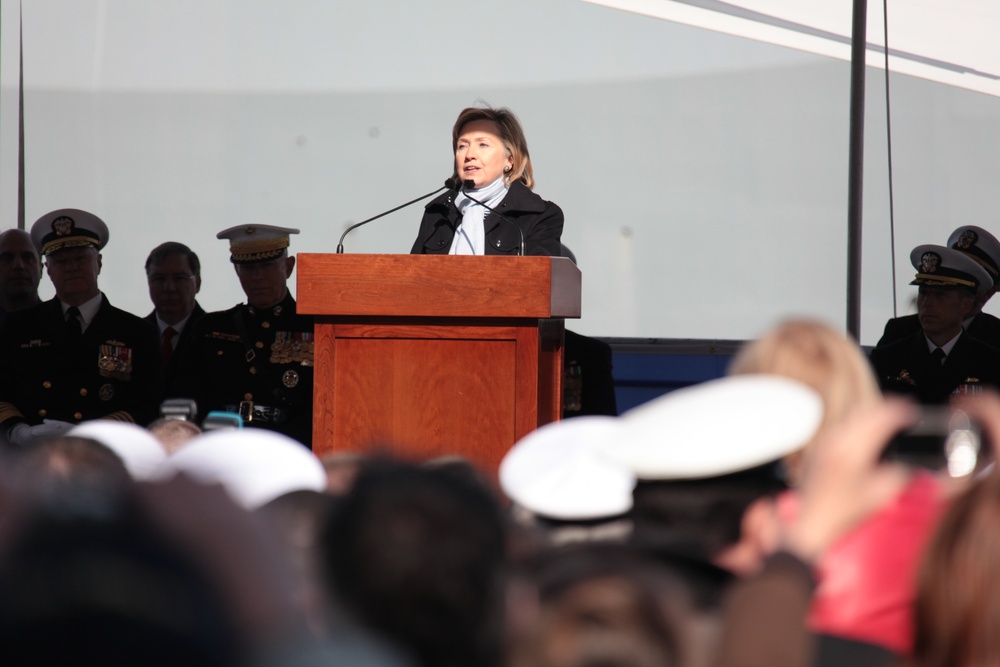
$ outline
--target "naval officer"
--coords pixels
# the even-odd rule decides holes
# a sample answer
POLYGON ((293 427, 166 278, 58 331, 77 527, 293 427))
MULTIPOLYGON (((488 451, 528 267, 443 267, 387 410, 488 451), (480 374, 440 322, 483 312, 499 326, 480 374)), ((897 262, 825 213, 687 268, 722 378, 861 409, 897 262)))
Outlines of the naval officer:
POLYGON ((217 238, 229 240, 232 263, 248 301, 230 309, 206 314, 194 326, 189 343, 181 354, 176 379, 167 392, 174 397, 196 399, 200 420, 213 410, 240 413, 246 426, 279 431, 310 447, 312 438, 313 357, 313 317, 297 314, 295 301, 286 287, 296 261, 289 253, 290 236, 300 230, 270 225, 239 225, 218 233, 217 238))
POLYGON ((993 289, 993 281, 983 266, 961 251, 942 246, 920 245, 911 252, 911 261, 917 273, 911 284, 918 286, 917 306, 920 330, 893 343, 875 348, 869 356, 883 392, 911 394, 926 404, 946 404, 952 395, 978 391, 978 385, 1000 386, 1000 350, 977 339, 965 331, 963 324, 973 312, 977 300, 983 291, 993 289))
POLYGON ((152 328, 140 318, 112 306, 97 284, 102 264, 100 251, 110 238, 107 226, 98 216, 78 209, 59 209, 43 216, 31 227, 31 236, 55 288, 55 297, 37 306, 10 314, 0 335, 0 431, 15 446, 26 446, 84 420, 110 419, 144 425, 155 418, 161 391, 159 354, 152 328))

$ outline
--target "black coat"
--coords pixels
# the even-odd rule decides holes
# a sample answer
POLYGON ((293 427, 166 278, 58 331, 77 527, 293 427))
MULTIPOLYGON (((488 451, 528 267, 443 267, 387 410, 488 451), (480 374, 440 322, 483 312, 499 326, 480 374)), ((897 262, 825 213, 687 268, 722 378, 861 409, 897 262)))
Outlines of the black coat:
POLYGON ((60 302, 55 298, 29 309, 9 314, 0 336, 0 424, 16 419, 35 426, 47 418, 74 423, 101 418, 110 418, 144 425, 156 418, 162 389, 158 346, 154 331, 141 318, 114 307, 103 296, 100 308, 78 342, 69 341, 60 302))
POLYGON ((241 404, 256 416, 246 425, 281 432, 310 447, 312 441, 313 357, 313 317, 297 314, 295 299, 287 295, 276 307, 261 310, 242 304, 228 310, 208 313, 195 324, 189 340, 177 360, 179 366, 167 393, 170 398, 194 398, 198 406, 198 419, 202 420, 211 411, 239 411, 241 404), (276 415, 274 419, 252 410, 262 410, 276 415), (237 317, 243 322, 247 339, 241 332, 237 317))
MULTIPOLYGON (((190 342, 194 328, 197 323, 206 313, 202 307, 196 301, 194 308, 184 328, 179 335, 177 344, 174 348, 174 353, 168 366, 165 373, 165 385, 170 386, 173 382, 184 347, 190 342)), ((155 310, 142 319, 151 324, 151 325, 158 340, 162 339, 156 317, 155 310)))
POLYGON ((870 358, 883 391, 913 395, 925 404, 943 404, 947 402, 952 392, 962 384, 1000 386, 1000 350, 963 332, 942 366, 932 358, 923 332, 919 331, 903 339, 872 350, 870 358))
MULTIPOLYGON (((965 331, 975 338, 990 345, 1000 347, 1000 319, 990 314, 984 313, 979 313, 973 319, 965 331)), ((886 323, 882 337, 877 343, 877 347, 881 347, 890 343, 900 340, 921 330, 917 314, 889 319, 886 323)))
MULTIPOLYGON (((485 218, 485 254, 490 255, 518 255, 523 232, 526 255, 538 255, 559 256, 561 234, 565 220, 561 209, 554 203, 544 200, 517 180, 510 187, 508 193, 496 209, 508 222, 493 213, 488 213, 485 218)), ((449 191, 428 203, 410 254, 445 254, 449 253, 456 230, 463 218, 454 204, 455 191, 449 191)))

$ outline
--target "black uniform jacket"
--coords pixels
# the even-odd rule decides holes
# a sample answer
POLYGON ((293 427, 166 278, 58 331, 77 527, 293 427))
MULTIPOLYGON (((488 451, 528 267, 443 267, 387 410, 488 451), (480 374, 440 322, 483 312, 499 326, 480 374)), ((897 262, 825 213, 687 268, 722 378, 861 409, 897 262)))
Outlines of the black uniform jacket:
POLYGON ((1000 349, 982 342, 967 333, 963 332, 942 366, 932 358, 923 332, 919 331, 901 340, 872 350, 870 358, 883 391, 913 395, 925 404, 942 404, 947 402, 952 392, 962 384, 1000 386, 1000 349))
MULTIPOLYGON (((523 232, 526 255, 560 256, 560 241, 564 220, 563 211, 554 203, 544 200, 518 181, 514 181, 500 204, 494 208, 506 219, 488 211, 485 220, 485 255, 516 255, 519 251, 523 232)), ((428 203, 410 254, 445 254, 449 253, 456 230, 463 218, 454 204, 455 191, 449 191, 428 203)))
POLYGON ((312 438, 313 358, 313 317, 296 314, 296 301, 289 295, 275 307, 260 310, 242 303, 228 310, 208 313, 195 324, 190 338, 181 352, 174 380, 168 388, 168 397, 196 399, 200 421, 211 411, 242 412, 246 426, 263 428, 283 433, 310 447, 312 438))
POLYGON ((23 421, 33 425, 52 419, 74 423, 93 419, 108 418, 145 425, 156 417, 162 388, 158 345, 153 330, 141 318, 114 307, 103 294, 100 308, 78 342, 69 341, 60 302, 55 298, 29 309, 10 314, 0 334, 0 423, 23 421))
MULTIPOLYGON (((1000 347, 1000 319, 990 314, 981 312, 977 314, 966 328, 966 332, 981 341, 994 346, 1000 347)), ((921 330, 917 314, 889 319, 886 323, 882 337, 877 343, 878 347, 897 341, 921 330)))

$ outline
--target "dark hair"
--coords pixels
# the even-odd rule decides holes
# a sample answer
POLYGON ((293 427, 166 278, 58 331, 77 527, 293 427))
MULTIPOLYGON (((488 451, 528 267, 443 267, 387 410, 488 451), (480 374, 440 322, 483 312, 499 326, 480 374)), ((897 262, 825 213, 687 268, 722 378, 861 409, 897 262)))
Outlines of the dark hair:
MULTIPOLYGON (((453 153, 456 149, 459 136, 463 127, 468 123, 481 120, 493 122, 498 127, 498 134, 513 162, 511 170, 504 174, 505 184, 509 186, 513 181, 519 181, 530 189, 534 187, 533 171, 525 135, 517 118, 509 108, 471 107, 463 110, 459 115, 453 127, 453 153)), ((453 168, 453 178, 461 183, 456 164, 453 168)))
POLYGON ((470 480, 451 473, 380 461, 366 467, 334 513, 321 540, 322 560, 333 598, 367 628, 389 639, 414 656, 418 664, 427 667, 490 667, 501 663, 503 598, 501 576, 504 559, 504 536, 499 505, 485 488, 470 480))
POLYGON ((94 512, 29 502, 20 510, 12 531, 5 536, 0 563, 0 654, 12 664, 68 664, 90 656, 103 665, 184 665, 221 667, 238 664, 243 651, 236 625, 215 585, 189 555, 164 532, 130 492, 94 512))
POLYGON ((709 559, 741 539, 743 514, 757 499, 775 496, 787 487, 777 474, 777 464, 770 464, 748 470, 707 479, 658 481, 639 481, 633 492, 633 541, 642 548, 656 550, 669 547, 679 553, 709 559))
POLYGON ((200 277, 200 262, 196 253, 183 243, 175 242, 164 242, 151 251, 145 263, 145 268, 147 276, 152 265, 158 264, 172 254, 180 254, 186 257, 194 276, 200 277))

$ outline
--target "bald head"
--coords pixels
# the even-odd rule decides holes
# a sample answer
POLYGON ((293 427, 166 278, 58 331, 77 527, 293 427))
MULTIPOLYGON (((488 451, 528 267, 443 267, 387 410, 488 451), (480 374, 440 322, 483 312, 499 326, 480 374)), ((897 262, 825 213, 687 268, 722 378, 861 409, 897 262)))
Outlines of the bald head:
POLYGON ((28 232, 17 229, 10 229, 0 233, 0 308, 7 312, 19 310, 32 306, 38 301, 37 291, 41 275, 41 262, 28 232))

